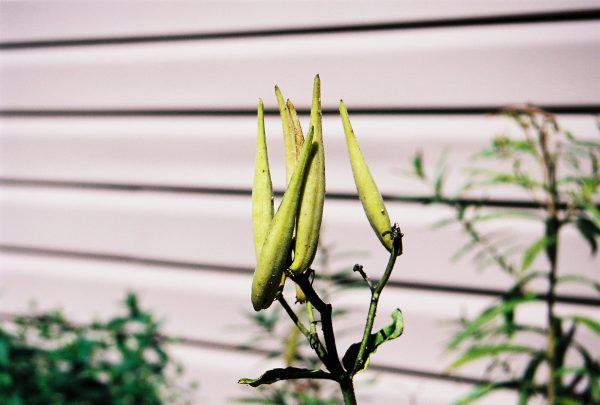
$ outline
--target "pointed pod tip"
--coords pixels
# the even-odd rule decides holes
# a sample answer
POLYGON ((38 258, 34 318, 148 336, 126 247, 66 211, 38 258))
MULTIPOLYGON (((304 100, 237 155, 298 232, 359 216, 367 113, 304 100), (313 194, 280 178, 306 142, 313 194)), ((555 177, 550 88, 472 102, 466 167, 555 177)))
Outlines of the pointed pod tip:
POLYGON ((286 105, 288 109, 289 110, 293 110, 294 112, 296 111, 295 107, 293 103, 290 99, 287 99, 286 105))

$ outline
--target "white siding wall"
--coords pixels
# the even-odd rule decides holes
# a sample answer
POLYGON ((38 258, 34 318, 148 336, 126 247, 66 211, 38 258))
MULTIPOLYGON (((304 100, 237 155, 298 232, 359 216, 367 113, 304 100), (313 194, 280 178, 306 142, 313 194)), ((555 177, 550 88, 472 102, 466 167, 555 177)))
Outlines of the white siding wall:
MULTIPOLYGON (((421 195, 426 190, 401 175, 417 147, 433 157, 449 146, 454 170, 464 166, 467 157, 500 131, 516 129, 508 122, 485 113, 506 104, 532 102, 558 112, 562 124, 580 136, 597 136, 593 114, 600 110, 600 1, 309 1, 86 1, 50 0, 44 1, 0 1, 0 311, 11 314, 25 312, 33 299, 43 308, 60 306, 77 321, 110 314, 126 289, 140 292, 143 302, 160 315, 168 332, 197 342, 174 349, 201 385, 197 402, 218 404, 253 391, 235 384, 239 377, 256 376, 267 367, 262 354, 235 350, 248 337, 235 326, 247 324, 243 312, 250 310, 249 291, 254 260, 250 224, 250 195, 254 155, 256 99, 263 96, 270 112, 276 111, 272 88, 276 82, 303 112, 309 107, 313 75, 319 72, 322 80, 328 193, 337 198, 327 201, 322 242, 343 251, 354 249, 370 253, 335 260, 330 267, 337 269, 359 260, 374 277, 385 263, 354 194, 341 125, 335 113, 337 101, 344 97, 362 146, 384 195, 397 197, 421 195)), ((442 355, 444 340, 451 334, 446 321, 483 309, 510 280, 492 269, 481 275, 468 262, 452 263, 448 260, 464 240, 456 228, 433 232, 430 225, 451 211, 443 207, 389 201, 389 212, 405 232, 405 250, 382 301, 379 321, 383 324, 394 307, 402 308, 407 322, 404 336, 380 350, 374 360, 379 382, 374 388, 360 382, 356 390, 371 404, 445 404, 471 387, 444 376, 450 357, 442 355)), ((592 259, 576 234, 566 234, 560 258, 572 273, 600 278, 597 259, 592 259)), ((275 188, 283 189, 283 157, 278 117, 272 112, 267 121, 275 188)), ((573 311, 569 296, 589 300, 575 309, 597 316, 597 294, 566 286, 560 311, 573 311)), ((343 296, 333 303, 356 310, 339 325, 340 329, 361 325, 366 299, 343 296)), ((517 231, 523 241, 533 241, 540 229, 519 223, 517 231)), ((513 396, 508 392, 489 397, 488 403, 503 404, 513 396)), ((477 367, 463 370, 459 376, 478 379, 482 371, 477 367)), ((539 309, 533 308, 525 317, 541 319, 539 309)), ((519 199, 517 194, 498 193, 495 197, 519 199)), ((599 346, 590 334, 583 340, 599 346)), ((358 338, 347 336, 342 345, 358 338)))

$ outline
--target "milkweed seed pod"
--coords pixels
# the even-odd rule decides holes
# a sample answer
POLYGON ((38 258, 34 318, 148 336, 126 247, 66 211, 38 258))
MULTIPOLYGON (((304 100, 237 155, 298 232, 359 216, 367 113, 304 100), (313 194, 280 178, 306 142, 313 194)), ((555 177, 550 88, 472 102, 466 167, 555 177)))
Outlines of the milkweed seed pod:
POLYGON ((294 129, 289 111, 278 86, 275 86, 275 92, 279 108, 282 123, 284 139, 285 158, 286 164, 286 184, 289 184, 296 163, 297 157, 296 151, 294 129))
POLYGON ((258 104, 258 131, 254 180, 252 192, 252 212, 255 250, 257 261, 260 254, 260 250, 264 241, 273 218, 274 213, 272 184, 269 166, 264 121, 264 108, 262 98, 258 104))
POLYGON ((304 138, 301 126, 295 107, 292 102, 289 98, 286 103, 290 115, 292 126, 293 131, 295 138, 295 144, 296 158, 300 153, 301 149, 304 142, 304 138))
POLYGON ((313 97, 311 111, 311 124, 314 129, 314 142, 316 150, 310 164, 306 178, 298 215, 296 230, 296 238, 293 262, 290 266, 290 272, 297 274, 301 273, 309 268, 313 261, 317 251, 325 197, 325 173, 321 107, 320 90, 320 79, 318 75, 314 79, 313 97))
POLYGON ((364 210, 370 224, 379 239, 385 248, 391 252, 393 248, 393 242, 390 234, 391 226, 390 219, 381 195, 375 183, 358 144, 348 116, 346 108, 341 100, 339 108, 344 129, 354 179, 358 194, 364 210))
MULTIPOLYGON (((295 136, 296 146, 296 154, 298 155, 300 152, 304 142, 304 138, 300 122, 295 108, 292 102, 288 99, 286 104, 290 115, 295 136)), ((296 303, 304 304, 307 300, 307 299, 304 293, 300 287, 296 283, 296 303)), ((314 161, 315 157, 313 156, 312 160, 314 161)), ((314 137, 313 140, 314 143, 314 137)), ((306 179, 305 182, 306 185, 306 179)), ((296 257, 296 255, 293 256, 296 257)))
POLYGON ((277 211, 272 221, 262 246, 253 278, 251 296, 253 307, 256 311, 268 308, 272 303, 280 286, 283 273, 287 266, 290 255, 294 228, 304 180, 307 172, 308 162, 313 150, 313 128, 311 127, 308 134, 289 184, 277 211))

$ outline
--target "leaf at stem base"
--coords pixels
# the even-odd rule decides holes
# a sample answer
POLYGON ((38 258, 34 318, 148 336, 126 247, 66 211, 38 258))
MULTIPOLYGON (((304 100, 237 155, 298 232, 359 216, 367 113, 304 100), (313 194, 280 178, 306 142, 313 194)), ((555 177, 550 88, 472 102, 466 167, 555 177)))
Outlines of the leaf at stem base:
POLYGON ((335 378, 330 374, 322 370, 313 370, 291 367, 285 368, 276 368, 267 371, 257 379, 243 378, 238 381, 239 384, 245 384, 254 387, 267 384, 271 384, 278 381, 296 379, 302 379, 306 378, 311 379, 327 379, 334 380, 335 378))
MULTIPOLYGON (((375 353, 378 347, 387 341, 392 340, 398 337, 403 333, 404 327, 404 322, 401 310, 397 309, 392 312, 392 323, 381 329, 376 333, 370 335, 368 339, 364 355, 365 359, 360 368, 356 372, 364 371, 369 365, 370 356, 375 353)), ((359 342, 351 345, 346 352, 343 358, 343 365, 348 370, 353 370, 354 366, 356 363, 361 343, 359 342)))

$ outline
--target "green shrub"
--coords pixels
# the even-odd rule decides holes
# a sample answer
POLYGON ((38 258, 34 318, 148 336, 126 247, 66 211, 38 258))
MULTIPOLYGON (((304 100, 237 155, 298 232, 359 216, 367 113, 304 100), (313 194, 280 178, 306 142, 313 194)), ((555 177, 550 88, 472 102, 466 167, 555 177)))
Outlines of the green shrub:
POLYGON ((89 325, 76 325, 67 321, 60 312, 52 312, 36 315, 22 316, 3 322, 0 328, 0 403, 13 405, 24 404, 143 404, 184 403, 191 387, 177 387, 175 378, 182 373, 182 368, 172 360, 164 348, 169 341, 159 332, 159 325, 150 313, 140 309, 136 296, 130 293, 125 300, 127 311, 123 316, 117 316, 105 322, 95 322, 89 325))

